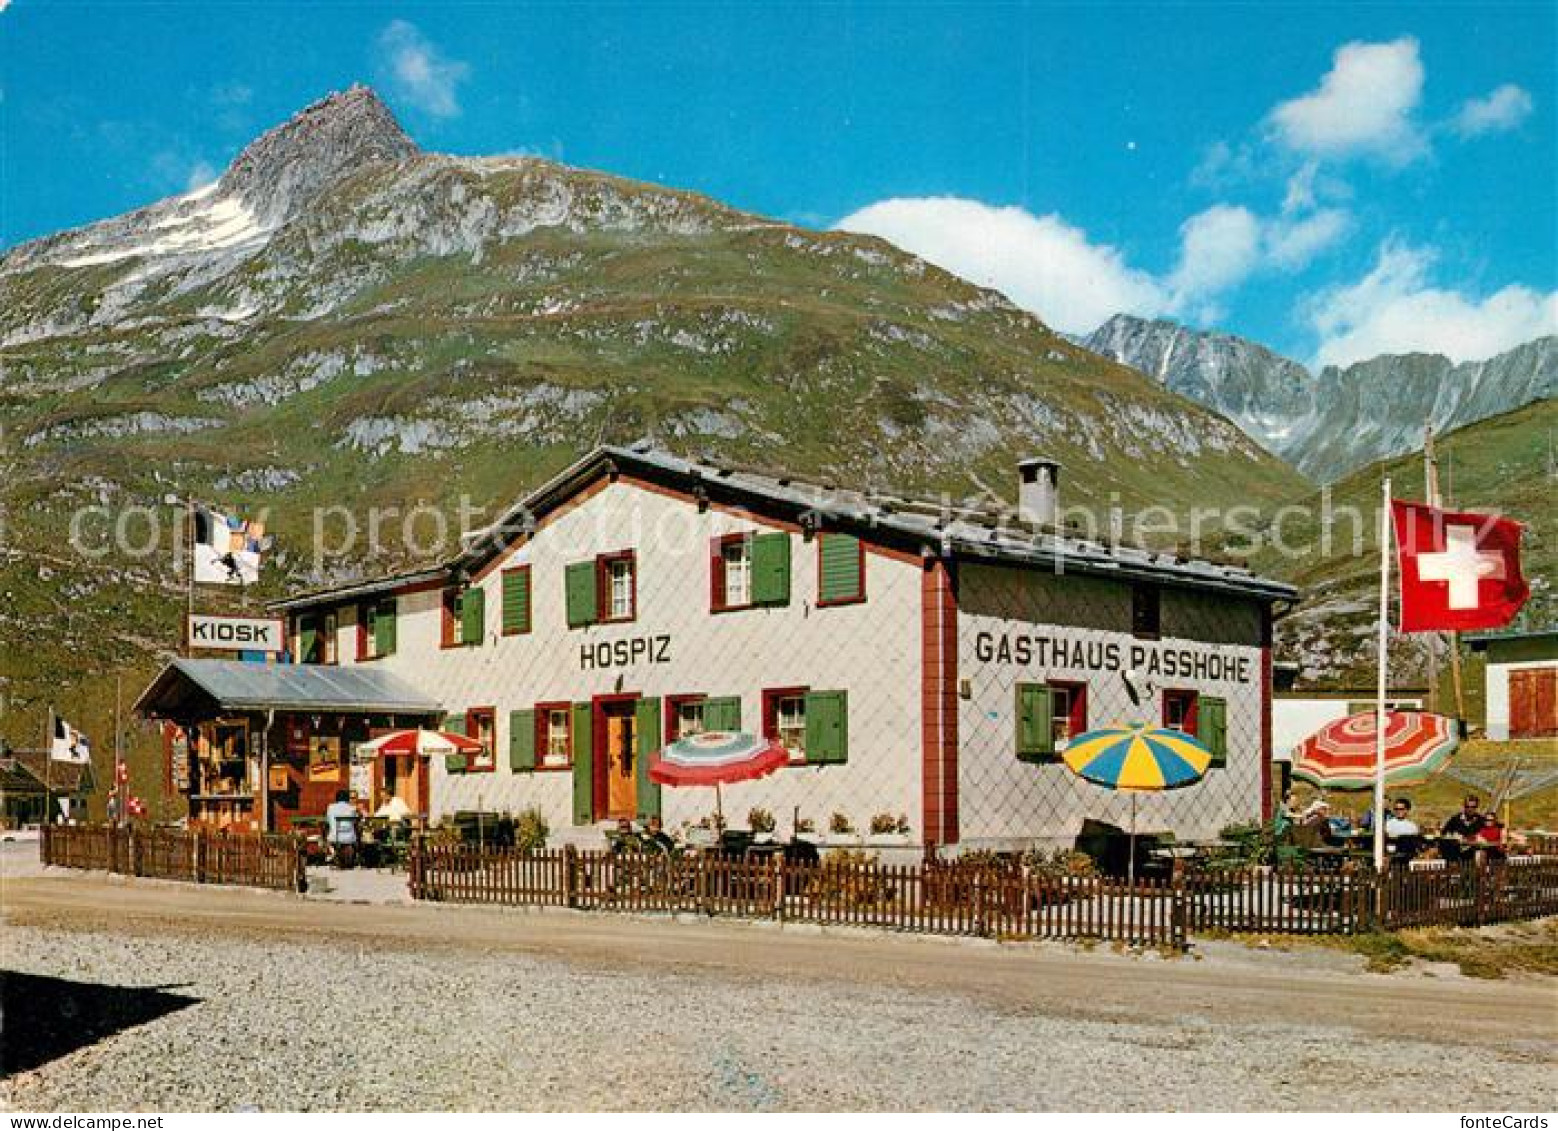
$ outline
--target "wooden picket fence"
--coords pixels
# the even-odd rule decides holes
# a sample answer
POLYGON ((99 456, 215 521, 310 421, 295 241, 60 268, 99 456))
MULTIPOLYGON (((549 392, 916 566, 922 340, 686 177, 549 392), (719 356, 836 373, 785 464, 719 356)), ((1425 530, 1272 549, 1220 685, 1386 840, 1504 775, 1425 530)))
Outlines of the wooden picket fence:
POLYGON ((293 836, 145 827, 132 825, 44 825, 40 847, 41 860, 48 865, 188 882, 235 885, 301 892, 307 889, 302 839, 293 836))
POLYGON ((731 916, 1011 939, 1092 939, 1144 945, 1183 946, 1192 933, 1215 931, 1311 934, 1347 934, 1409 926, 1446 925, 1467 926, 1558 914, 1558 857, 1532 857, 1485 865, 1387 873, 1312 868, 1192 870, 1171 878, 1138 879, 1134 886, 1106 876, 1037 874, 1018 868, 930 860, 914 866, 832 860, 798 865, 777 857, 753 861, 710 854, 682 856, 575 850, 526 852, 514 849, 419 842, 413 846, 408 869, 411 896, 417 900, 574 908, 582 910, 731 916))

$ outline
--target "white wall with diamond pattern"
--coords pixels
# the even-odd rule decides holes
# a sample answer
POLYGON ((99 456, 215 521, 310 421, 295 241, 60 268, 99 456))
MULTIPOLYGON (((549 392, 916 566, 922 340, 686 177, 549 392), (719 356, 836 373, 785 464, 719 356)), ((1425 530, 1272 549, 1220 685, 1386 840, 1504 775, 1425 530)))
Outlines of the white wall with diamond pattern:
POLYGON ((1227 768, 1212 769, 1203 782, 1176 792, 1138 795, 1138 828, 1143 831, 1172 830, 1181 838, 1212 838, 1227 824, 1259 817, 1261 805, 1262 717, 1261 606, 1256 602, 1207 593, 1162 589, 1160 640, 1133 637, 1131 585, 1104 579, 965 562, 958 567, 959 675, 969 694, 960 700, 959 803, 962 847, 1016 847, 1036 841, 1070 844, 1088 816, 1128 828, 1130 798, 1081 781, 1062 764, 1033 765, 1016 759, 1016 685, 1020 682, 1068 681, 1087 685, 1088 726, 1160 721, 1163 691, 1182 688, 1227 699, 1227 768), (1219 678, 1164 675, 1170 653, 1176 665, 1206 657, 1219 678), (1132 700, 1125 672, 1136 669, 1137 700, 1132 700))

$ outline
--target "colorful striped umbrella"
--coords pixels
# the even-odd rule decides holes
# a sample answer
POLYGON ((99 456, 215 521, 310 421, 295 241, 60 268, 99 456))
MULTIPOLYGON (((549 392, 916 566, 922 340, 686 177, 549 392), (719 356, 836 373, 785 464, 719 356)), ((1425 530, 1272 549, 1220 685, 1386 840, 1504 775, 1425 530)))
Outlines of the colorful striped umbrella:
MULTIPOLYGON (((1335 720, 1319 729, 1296 748, 1292 774, 1319 787, 1343 792, 1373 789, 1376 763, 1376 713, 1370 710, 1335 720)), ((1385 713, 1385 773, 1387 785, 1402 785, 1422 781, 1441 768, 1458 745, 1458 728, 1451 718, 1424 711, 1390 710, 1385 713)))
POLYGON ((710 731, 684 737, 665 746, 651 762, 648 773, 652 781, 668 786, 713 785, 716 792, 716 820, 720 829, 724 828, 721 785, 761 778, 788 764, 790 760, 788 750, 775 740, 740 732, 710 731))
POLYGON ((1137 796, 1140 792, 1176 789, 1198 783, 1210 765, 1212 754, 1198 740, 1182 731, 1133 723, 1087 731, 1070 741, 1061 753, 1065 764, 1078 776, 1106 788, 1130 792, 1131 798, 1131 818, 1127 883, 1134 889, 1137 796))
POLYGON ((1198 740, 1181 731, 1138 724, 1128 724, 1088 731, 1069 742, 1063 752, 1064 763, 1075 773, 1087 780, 1111 789, 1154 791, 1180 788, 1198 782, 1210 764, 1212 754, 1198 740))
POLYGON ((648 774, 653 782, 674 787, 694 785, 721 785, 761 778, 788 764, 789 752, 776 741, 746 733, 711 731, 681 738, 665 746, 651 763, 648 774))
POLYGON ((390 732, 364 743, 358 748, 361 753, 372 755, 449 755, 463 753, 474 753, 483 749, 480 742, 462 735, 426 729, 410 729, 390 732))

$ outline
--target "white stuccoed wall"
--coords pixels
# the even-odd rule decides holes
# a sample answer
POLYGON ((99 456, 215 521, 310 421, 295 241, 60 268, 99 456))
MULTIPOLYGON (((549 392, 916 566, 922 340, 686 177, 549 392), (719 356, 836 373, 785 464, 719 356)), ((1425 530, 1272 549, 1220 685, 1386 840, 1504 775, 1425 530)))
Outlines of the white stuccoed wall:
MULTIPOLYGON (((510 810, 539 806, 553 829, 553 844, 572 838, 593 848, 603 843, 596 827, 572 837, 572 771, 509 772, 509 712, 549 701, 581 702, 605 694, 741 696, 743 730, 760 731, 762 689, 796 686, 849 693, 849 755, 846 765, 786 768, 763 780, 725 788, 724 809, 732 827, 745 827, 747 810, 758 805, 775 813, 781 834, 789 834, 795 806, 825 833, 831 812, 842 811, 863 831, 874 812, 906 813, 917 840, 921 818, 920 566, 868 550, 865 603, 817 609, 817 544, 791 533, 791 601, 787 607, 710 613, 709 539, 723 534, 773 529, 747 517, 712 509, 701 514, 693 504, 622 480, 550 518, 532 540, 505 553, 500 565, 485 576, 487 637, 478 647, 440 648, 440 594, 434 590, 400 597, 397 653, 378 661, 456 712, 479 706, 496 708, 497 769, 490 773, 447 774, 435 758, 430 807, 434 818, 464 809, 510 810), (638 551, 638 616, 634 623, 568 629, 563 572, 567 563, 626 548, 638 551), (668 661, 591 670, 581 668, 581 645, 669 634, 668 661), (528 635, 501 636, 501 567, 531 564, 533 630, 528 635)), ((712 789, 666 789, 662 792, 664 819, 670 828, 713 812, 712 789)), ((354 655, 354 630, 343 625, 340 655, 348 663, 354 655)))
POLYGON ((1109 580, 965 563, 959 567, 959 675, 970 684, 971 696, 960 700, 959 788, 963 847, 1018 847, 1038 841, 1050 846, 1071 845, 1086 816, 1128 828, 1130 798, 1084 782, 1062 764, 1033 765, 1015 758, 1016 683, 1055 680, 1087 683, 1090 729, 1120 723, 1161 721, 1161 690, 1184 688, 1227 699, 1228 764, 1194 786, 1168 793, 1138 794, 1138 828, 1142 831, 1172 830, 1181 838, 1214 838, 1226 824, 1256 819, 1261 812, 1262 678, 1259 604, 1237 598, 1164 589, 1162 599, 1162 640, 1138 641, 1131 635, 1131 588, 1109 580), (1154 691, 1133 704, 1118 671, 1099 667, 981 659, 981 634, 1043 636, 1080 642, 1101 656, 1113 645, 1127 668, 1132 648, 1187 650, 1240 662, 1249 679, 1191 679, 1149 675, 1154 691))

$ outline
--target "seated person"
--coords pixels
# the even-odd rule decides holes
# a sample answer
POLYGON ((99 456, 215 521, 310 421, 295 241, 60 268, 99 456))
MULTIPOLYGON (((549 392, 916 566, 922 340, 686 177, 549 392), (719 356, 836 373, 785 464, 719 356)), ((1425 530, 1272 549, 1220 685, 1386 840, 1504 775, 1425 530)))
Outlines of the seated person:
POLYGON ((631 820, 627 818, 620 818, 617 823, 616 828, 606 834, 610 847, 611 852, 618 854, 639 850, 641 846, 640 838, 631 820))
POLYGON ((657 815, 653 815, 648 818, 646 830, 641 839, 646 847, 653 850, 669 854, 675 852, 677 846, 673 838, 664 830, 662 818, 657 815))
POLYGON ((1467 795, 1464 800, 1462 810, 1445 821, 1441 829, 1441 836, 1446 839, 1442 847, 1446 860, 1454 862, 1464 858, 1465 850, 1481 831, 1488 819, 1480 810, 1480 799, 1475 795, 1467 795))
POLYGON ((1471 839, 1471 844, 1475 850, 1486 858, 1497 859, 1504 859, 1504 828, 1495 815, 1489 814, 1484 820, 1482 826, 1471 839))
POLYGON ((1408 798, 1396 798, 1386 819, 1384 829, 1390 853, 1402 861, 1411 861, 1421 849, 1421 829, 1411 816, 1412 804, 1408 798))
POLYGON ((1309 806, 1295 827, 1293 833, 1294 844, 1304 848, 1334 847, 1335 839, 1330 820, 1330 805, 1323 800, 1317 800, 1309 806))

